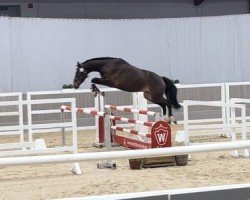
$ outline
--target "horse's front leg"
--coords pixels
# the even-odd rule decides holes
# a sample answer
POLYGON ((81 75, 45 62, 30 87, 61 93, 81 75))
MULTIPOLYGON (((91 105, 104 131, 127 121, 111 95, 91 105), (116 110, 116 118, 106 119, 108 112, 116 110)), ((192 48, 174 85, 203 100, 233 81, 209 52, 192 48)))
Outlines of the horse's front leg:
POLYGON ((108 86, 110 86, 111 85, 109 81, 105 79, 101 78, 93 78, 91 81, 92 83, 97 84, 108 86))
POLYGON ((102 94, 100 95, 104 96, 104 92, 102 92, 97 88, 95 84, 92 84, 91 87, 92 93, 93 91, 95 98, 97 95, 98 94, 102 94))

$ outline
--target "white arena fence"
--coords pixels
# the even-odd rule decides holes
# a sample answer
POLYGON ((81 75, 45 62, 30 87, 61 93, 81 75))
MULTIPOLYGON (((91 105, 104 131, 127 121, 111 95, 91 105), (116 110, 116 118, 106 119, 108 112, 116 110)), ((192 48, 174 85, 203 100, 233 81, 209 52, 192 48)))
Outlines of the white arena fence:
MULTIPOLYGON (((0 157, 21 156, 28 155, 43 154, 68 153, 77 153, 77 135, 76 114, 75 109, 76 111, 75 99, 71 98, 66 98, 62 99, 54 99, 32 100, 24 100, 20 99, 17 101, 4 101, 0 102, 0 107, 5 106, 18 106, 18 112, 0 112, 1 116, 18 115, 19 119, 19 124, 14 126, 0 126, 0 134, 1 138, 5 136, 15 135, 19 135, 19 142, 13 143, 4 143, 0 144, 0 157), (72 130, 71 145, 67 145, 55 146, 47 147, 44 139, 40 139, 34 140, 32 135, 39 132, 45 129, 61 128, 68 128, 69 126, 72 130), (64 122, 61 121, 61 113, 59 109, 56 110, 50 109, 43 110, 34 108, 38 105, 42 105, 44 104, 48 105, 52 104, 56 104, 58 106, 62 104, 66 104, 70 106, 74 112, 70 113, 70 121, 64 122), (56 114, 59 122, 53 123, 34 123, 32 119, 34 115, 50 115, 52 114, 56 114), (24 124, 22 120, 23 114, 23 107, 26 107, 28 111, 28 123, 24 124), (24 141, 24 135, 27 131, 28 135, 28 141, 24 141)), ((78 163, 74 163, 73 167, 73 171, 76 173, 81 174, 80 168, 78 163)), ((21 98, 21 93, 17 95, 21 98)), ((66 139, 62 137, 62 141, 66 139)))
MULTIPOLYGON (((213 83, 209 84, 188 84, 184 85, 180 84, 175 84, 178 89, 178 99, 180 104, 183 105, 184 100, 189 100, 210 101, 219 101, 223 103, 227 102, 226 101, 225 96, 225 84, 223 83, 213 83), (211 95, 212 92, 216 93, 218 95, 211 95), (205 90, 206 92, 203 91, 205 90)), ((215 122, 222 121, 226 119, 226 110, 224 110, 224 108, 220 111, 217 110, 218 114, 221 117, 214 117, 210 118, 208 114, 209 112, 213 114, 214 110, 210 110, 202 108, 202 109, 197 108, 196 110, 193 110, 194 116, 198 113, 202 113, 196 117, 194 117, 198 119, 194 119, 191 121, 196 122, 204 122, 202 123, 211 122, 215 122)), ((158 105, 154 104, 148 104, 148 108, 152 108, 159 107, 158 105)), ((181 116, 182 119, 178 121, 179 125, 184 123, 183 119, 181 116)), ((177 114, 181 111, 175 111, 174 109, 174 114, 177 114)), ((182 112, 181 115, 183 116, 182 112)))
MULTIPOLYGON (((250 104, 250 99, 240 98, 231 98, 230 101, 230 103, 235 104, 245 104, 246 106, 250 104)), ((238 113, 238 115, 237 115, 235 110, 230 110, 230 117, 228 121, 231 123, 239 123, 237 122, 241 120, 241 118, 238 113)), ((247 132, 250 132, 250 116, 246 115, 246 128, 247 132)), ((237 128, 233 130, 235 131, 233 132, 240 133, 242 132, 242 129, 237 128)))
MULTIPOLYGON (((227 103, 223 103, 216 101, 196 101, 186 100, 183 105, 184 113, 184 131, 182 131, 178 132, 176 139, 178 141, 183 141, 187 144, 190 145, 190 137, 193 136, 205 136, 217 135, 220 133, 224 133, 224 134, 232 136, 232 141, 236 141, 236 134, 235 130, 236 128, 240 128, 241 130, 240 135, 241 133, 241 140, 247 140, 246 125, 246 108, 244 104, 227 103), (228 123, 224 122, 226 121, 225 119, 223 123, 209 124, 201 124, 189 120, 189 108, 192 106, 203 106, 218 107, 223 108, 224 106, 224 111, 227 107, 228 108, 230 109, 232 113, 235 113, 235 109, 239 109, 241 114, 241 116, 239 120, 241 123, 236 123, 235 120, 235 114, 234 117, 234 123, 228 123)), ((244 157, 248 157, 248 151, 244 150, 242 154, 244 157)), ((236 150, 232 155, 236 157, 240 155, 238 153, 236 150)))
MULTIPOLYGON (((95 108, 98 110, 104 110, 104 104, 108 104, 121 105, 120 103, 114 103, 114 101, 117 101, 118 97, 113 98, 115 94, 119 94, 117 96, 127 96, 132 93, 120 93, 121 91, 111 88, 102 88, 101 90, 106 93, 105 98, 99 99, 95 98, 91 95, 91 91, 87 89, 79 90, 69 89, 58 91, 51 91, 29 92, 27 94, 27 100, 36 99, 60 98, 65 97, 75 97, 78 103, 77 107, 89 107, 85 104, 91 104, 90 108, 95 108), (82 98, 76 95, 86 94, 89 98, 84 97, 82 102, 82 98)), ((184 99, 193 100, 207 100, 208 96, 213 96, 212 100, 220 101, 223 103, 228 103, 231 91, 232 86, 237 86, 246 85, 250 82, 243 82, 241 83, 233 83, 199 84, 192 84, 186 85, 176 84, 179 90, 178 97, 182 104, 184 99), (208 90, 208 94, 204 94, 204 93, 199 90, 204 91, 202 90, 204 89, 208 90), (218 95, 214 95, 213 91, 218 95), (196 91, 197 88, 199 91, 196 91)), ((189 119, 195 122, 201 122, 206 123, 223 121, 223 123, 229 123, 224 121, 229 119, 230 113, 228 109, 224 111, 224 107, 217 113, 222 113, 216 118, 209 118, 208 112, 207 108, 202 108, 197 108, 196 110, 190 111, 190 115, 195 115, 200 112, 201 114, 198 115, 198 119, 189 119)), ((122 102, 123 101, 129 102, 122 104, 124 106, 131 106, 131 104, 138 109, 145 109, 146 107, 150 110, 158 106, 154 104, 150 104, 143 98, 142 93, 138 93, 126 99, 122 98, 122 102)), ((83 125, 78 123, 78 130, 95 129, 98 125, 97 118, 86 116, 87 124, 86 123, 83 125)), ((46 115, 48 117, 34 116, 34 121, 50 121, 55 119, 46 115)), ((134 114, 134 118, 139 120, 148 121, 148 117, 134 114)), ((56 132, 60 131, 60 129, 54 128, 54 130, 48 129, 41 130, 47 132, 55 131, 56 132)), ((145 127, 141 127, 137 126, 137 130, 144 132, 145 127)), ((183 123, 183 121, 178 121, 179 125, 183 123)), ((78 115, 78 121, 80 118, 78 115)), ((182 113, 182 108, 180 112, 182 113)), ((55 110, 57 109, 55 106, 55 110)))
POLYGON ((0 136, 7 135, 19 135, 19 141, 22 142, 24 141, 24 132, 23 128, 22 128, 24 124, 23 119, 23 114, 22 97, 22 93, 0 93, 0 100, 1 98, 0 105, 0 117, 2 124, 1 122, 0 131, 0 136), (8 120, 11 117, 16 117, 17 121, 14 123, 9 123, 8 120))
MULTIPOLYGON (((229 102, 233 104, 246 104, 246 105, 250 104, 250 98, 246 99, 247 98, 231 98, 229 102)), ((231 119, 236 117, 237 120, 238 118, 238 117, 233 115, 232 117, 232 112, 231 114, 231 118, 229 118, 229 120, 233 120, 231 119)), ((247 116, 246 119, 248 121, 250 121, 250 116, 247 116)), ((247 125, 250 125, 250 122, 247 122, 247 125)))
MULTIPOLYGON (((104 101, 103 97, 99 95, 95 98, 90 89, 80 89, 76 90, 72 89, 63 89, 65 90, 55 91, 50 91, 28 92, 27 94, 27 98, 28 100, 33 99, 41 99, 69 97, 76 98, 76 103, 77 107, 84 107, 87 109, 94 109, 102 111, 104 111, 104 101)), ((98 124, 97 117, 94 116, 78 114, 77 116, 78 120, 77 129, 80 130, 98 129, 98 124), (81 121, 86 121, 85 123, 81 123, 81 121)), ((116 89, 110 88, 102 88, 101 90, 107 94, 104 95, 109 96, 108 92, 109 93, 114 93, 123 92, 116 89)), ((60 129, 48 129, 43 131, 47 131, 52 132, 50 131, 56 132, 60 131, 60 129)), ((38 118, 40 119, 35 119, 38 121, 42 121, 45 119, 38 118)), ((58 106, 53 109, 58 110, 58 106)), ((130 94, 132 93, 125 93, 125 95, 130 94)), ((48 119, 46 120, 50 120, 52 119, 48 119)), ((124 94, 120 95, 123 96, 124 94)))
MULTIPOLYGON (((126 99, 128 104, 122 104, 131 107, 135 104, 135 108, 147 107, 147 102, 141 99, 144 97, 137 93, 129 93, 121 91, 117 89, 111 88, 101 88, 102 92, 105 92, 105 98, 99 94, 95 99, 90 89, 81 89, 77 90, 71 89, 66 89, 59 91, 50 91, 28 92, 27 95, 27 100, 40 99, 56 98, 60 98, 71 97, 76 98, 76 103, 77 107, 83 107, 87 109, 95 109, 100 111, 104 111, 104 104, 110 100, 115 103, 119 97, 123 97, 125 95, 130 97, 126 99), (112 96, 117 94, 115 93, 119 94, 118 98, 112 96), (85 95, 85 97, 81 96, 76 95, 85 95), (92 105, 89 107, 85 104, 92 105), (83 100, 80 99, 83 97, 83 100)), ((81 114, 77 114, 78 123, 76 128, 79 130, 85 130, 96 129, 96 138, 98 138, 98 128, 99 130, 98 116, 85 115, 81 114), (86 123, 79 123, 83 120, 86 120, 86 123), (88 125, 92 123, 94 125, 88 125)), ((59 132, 60 129, 53 128, 55 129, 45 129, 39 132, 59 132)), ((147 120, 147 116, 142 117, 135 113, 134 116, 138 119, 147 120)), ((34 121, 40 121, 47 120, 40 117, 35 119, 34 121)), ((145 130, 141 127, 137 126, 137 130, 145 130)), ((58 110, 58 106, 53 109, 58 110)), ((47 117, 49 122, 51 119, 47 117)), ((67 128, 66 131, 71 129, 67 128)), ((132 124, 128 126, 133 126, 132 124)))
MULTIPOLYGON (((231 102, 229 101, 233 98, 239 98, 250 99, 250 82, 228 82, 230 83, 225 83, 225 94, 226 102, 231 102)), ((230 109, 226 109, 226 114, 228 122, 229 121, 231 116, 230 109)), ((247 104, 247 115, 249 115, 250 116, 250 108, 247 104)), ((248 117, 247 118, 248 121, 250 118, 250 117, 248 117)), ((243 101, 242 103, 244 103, 243 101)))
MULTIPOLYGON (((86 92, 84 93, 90 93, 89 90, 66 90, 62 91, 36 92, 27 93, 27 101, 22 100, 22 107, 25 103, 27 107, 27 125, 20 125, 20 130, 28 129, 29 139, 29 143, 33 142, 29 150, 26 150, 26 144, 19 144, 18 149, 19 152, 26 151, 28 155, 33 155, 32 145, 34 145, 33 134, 40 132, 46 132, 54 129, 59 130, 62 128, 73 130, 72 142, 72 146, 68 147, 51 148, 51 152, 49 148, 34 152, 35 155, 37 152, 46 154, 50 153, 71 151, 75 154, 65 155, 59 155, 55 157, 52 156, 34 157, 28 161, 24 161, 26 157, 18 157, 17 160, 10 158, 1 158, 0 160, 5 161, 2 163, 7 163, 12 164, 16 163, 21 164, 29 163, 52 162, 72 162, 76 160, 89 160, 121 158, 126 158, 130 157, 135 158, 138 156, 142 156, 141 152, 137 154, 125 154, 120 154, 121 152, 116 155, 112 152, 105 152, 99 156, 90 159, 88 156, 96 154, 84 154, 85 158, 81 157, 81 154, 76 154, 77 149, 76 104, 74 99, 62 99, 59 97, 52 99, 45 98, 43 99, 33 99, 34 95, 41 95, 69 94, 86 92), (58 114, 60 117, 60 110, 58 104, 62 105, 66 103, 72 107, 71 117, 72 121, 68 123, 67 118, 65 122, 39 123, 34 119, 36 115, 49 115, 58 114), (42 109, 38 106, 46 104, 56 104, 56 109, 42 109), (41 159, 40 161, 36 161, 36 159, 41 159), (12 162, 5 162, 10 161, 12 162)), ((222 125, 214 125, 214 128, 228 129, 227 128, 233 129, 238 127, 242 129, 242 137, 243 141, 235 141, 236 136, 232 138, 233 141, 225 143, 221 142, 216 144, 203 144, 192 146, 187 146, 175 149, 169 148, 165 150, 149 149, 149 152, 144 151, 143 156, 149 157, 163 155, 171 155, 174 151, 173 155, 184 154, 210 151, 225 150, 234 150, 236 156, 237 149, 243 149, 243 156, 249 156, 248 150, 249 146, 249 141, 246 141, 246 122, 245 124, 246 117, 244 112, 245 106, 240 104, 225 104, 225 95, 223 95, 225 91, 224 84, 202 84, 197 87, 216 87, 220 89, 221 96, 219 101, 205 103, 201 101, 199 102, 200 106, 208 106, 221 107, 222 109, 221 113, 222 117, 218 120, 210 119, 208 121, 204 120, 199 120, 202 122, 209 122, 222 121, 222 125), (227 107, 232 107, 241 109, 241 124, 234 123, 232 124, 227 124, 225 111, 227 107)), ((94 107, 99 109, 104 109, 105 100, 100 98, 95 101, 94 107)), ((118 90, 108 88, 101 91, 106 92, 111 91, 113 92, 118 90)), ((185 86, 178 85, 179 88, 193 88, 193 85, 185 86)), ((75 165, 74 168, 80 170, 79 165, 75 165)), ((18 102, 11 102, 15 105, 19 105, 18 102)), ((189 119, 185 120, 184 127, 189 119)), ((141 101, 137 101, 137 104, 141 104, 141 101)), ((212 128, 204 126, 201 128, 212 128)), ((0 147, 0 149, 4 149, 4 147, 0 147)), ((184 103, 184 110, 185 108, 185 101, 184 103)), ((2 106, 5 106, 4 102, 2 106)), ((192 121, 197 123, 198 121, 192 121)), ((17 144, 11 144, 15 146, 17 144)), ((195 129, 194 125, 192 128, 195 129)), ((21 153, 20 155, 25 155, 21 153)))
MULTIPOLYGON (((229 101, 226 98, 226 92, 225 88, 226 84, 222 83, 216 83, 214 84, 191 84, 185 85, 177 84, 178 89, 178 98, 181 104, 185 100, 213 101, 220 101, 225 103, 229 101)), ((94 103, 95 101, 93 95, 91 95, 91 91, 87 89, 81 89, 77 90, 71 89, 64 89, 66 90, 54 91, 27 92, 27 99, 37 99, 66 98, 70 97, 72 98, 76 98, 77 107, 82 107, 97 108, 98 103, 94 103)), ((129 106, 134 105, 132 106, 138 109, 144 109, 147 104, 148 109, 154 111, 160 111, 160 108, 154 104, 149 104, 151 103, 145 101, 141 94, 139 93, 136 98, 132 97, 131 93, 128 93, 111 88, 101 88, 102 91, 106 93, 105 96, 105 102, 99 103, 99 107, 105 104, 120 105, 129 106)), ((217 108, 196 108, 190 112, 191 116, 194 116, 192 120, 203 121, 205 123, 210 121, 214 122, 223 120, 227 118, 227 112, 229 111, 213 110, 217 108), (220 117, 224 115, 226 115, 226 117, 220 117)), ((78 117, 78 130, 93 129, 97 125, 93 117, 82 115, 84 116, 78 117)), ((177 111, 174 110, 174 114, 178 119, 179 124, 183 123, 183 110, 181 109, 177 111)), ((40 118, 38 117, 33 119, 37 121, 52 120, 54 118, 40 118)), ((146 116, 142 116, 143 120, 138 117, 134 116, 134 118, 141 120, 147 121, 146 116)), ((230 85, 230 94, 234 92, 234 87, 230 85)), ((242 86, 247 83, 241 82, 243 83, 234 83, 242 86)), ((25 121, 28 119, 24 119, 25 121)))

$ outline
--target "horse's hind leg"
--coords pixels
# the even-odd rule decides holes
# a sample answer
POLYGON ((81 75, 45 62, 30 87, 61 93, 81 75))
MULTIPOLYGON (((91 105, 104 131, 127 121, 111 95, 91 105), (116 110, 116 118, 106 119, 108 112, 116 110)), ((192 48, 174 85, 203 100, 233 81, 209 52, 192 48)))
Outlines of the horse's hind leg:
POLYGON ((169 113, 168 116, 169 119, 167 120, 174 123, 177 124, 177 122, 172 113, 172 106, 167 106, 168 108, 169 113))
POLYGON ((170 123, 171 122, 175 123, 176 124, 177 122, 173 116, 172 111, 172 106, 170 102, 166 99, 163 97, 157 97, 157 98, 153 96, 153 97, 151 96, 149 92, 144 92, 144 97, 150 101, 161 106, 163 111, 163 116, 165 116, 164 118, 166 118, 166 106, 168 107, 168 116, 166 120, 167 121, 170 123))

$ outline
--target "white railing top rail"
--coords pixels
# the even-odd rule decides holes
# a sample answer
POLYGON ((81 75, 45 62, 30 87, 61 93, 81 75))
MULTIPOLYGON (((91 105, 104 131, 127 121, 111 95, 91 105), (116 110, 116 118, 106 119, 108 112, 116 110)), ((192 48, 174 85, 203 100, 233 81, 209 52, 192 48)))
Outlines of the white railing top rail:
POLYGON ((225 84, 225 85, 232 86, 245 85, 250 85, 250 82, 228 82, 226 83, 225 84))
MULTIPOLYGON (((93 92, 89 89, 62 89, 64 90, 46 91, 39 91, 27 92, 27 95, 42 95, 65 94, 83 93, 89 93, 93 92)), ((224 83, 209 83, 207 84, 176 84, 176 87, 179 88, 195 88, 212 87, 219 87, 224 86, 224 83)), ((100 88, 102 92, 108 92, 123 91, 115 88, 98 87, 100 88)))
MULTIPOLYGON (((195 84, 176 84, 176 87, 179 88, 194 88, 211 87, 217 87, 227 85, 233 86, 234 85, 250 85, 250 82, 229 82, 225 83, 213 83, 195 84)), ((28 92, 25 94, 30 95, 38 95, 61 94, 80 93, 88 93, 92 91, 89 89, 61 89, 63 90, 47 91, 36 91, 28 92)), ((17 96, 23 93, 19 92, 11 92, 9 93, 0 93, 0 97, 9 96, 17 96)), ((105 92, 119 91, 123 91, 115 88, 112 88, 100 87, 101 90, 105 92)))
POLYGON ((75 101, 75 98, 62 98, 58 99, 44 99, 32 100, 22 101, 26 104, 28 103, 35 104, 42 104, 46 103, 51 104, 58 103, 73 102, 75 101))
POLYGON ((184 105, 191 106, 207 106, 222 107, 228 107, 241 108, 245 108, 245 105, 238 104, 228 103, 224 103, 220 101, 202 101, 188 100, 184 100, 184 105))
POLYGON ((14 96, 12 97, 16 96, 17 96, 17 97, 22 95, 22 93, 20 92, 13 92, 9 93, 0 93, 0 97, 11 97, 14 96))
MULTIPOLYGON (((93 92, 89 89, 63 89, 63 90, 47 91, 41 91, 27 92, 27 95, 30 96, 35 95, 33 96, 38 95, 45 95, 62 94, 68 94, 85 93, 91 93, 93 92)), ((115 88, 101 88, 100 86, 101 91, 104 92, 123 91, 115 88)))
POLYGON ((75 101, 75 99, 73 98, 62 98, 58 99, 45 99, 31 100, 27 100, 11 101, 4 101, 0 102, 0 106, 10 106, 22 104, 42 104, 46 103, 51 104, 58 103, 62 103, 75 101))
POLYGON ((198 88, 213 87, 223 87, 224 85, 224 83, 209 83, 205 84, 176 84, 176 86, 178 89, 193 88, 198 88))

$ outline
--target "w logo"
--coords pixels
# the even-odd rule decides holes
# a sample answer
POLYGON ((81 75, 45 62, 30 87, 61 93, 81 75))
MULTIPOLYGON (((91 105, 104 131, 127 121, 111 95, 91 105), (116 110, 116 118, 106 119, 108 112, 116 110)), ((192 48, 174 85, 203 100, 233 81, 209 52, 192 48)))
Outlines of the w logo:
POLYGON ((167 122, 163 121, 157 121, 153 126, 151 132, 151 138, 152 148, 163 147, 167 147, 171 146, 171 130, 167 122))
POLYGON ((161 133, 156 133, 156 136, 158 144, 162 145, 166 143, 168 134, 168 132, 164 133, 165 132, 159 132, 161 133))

